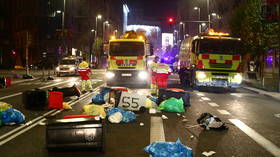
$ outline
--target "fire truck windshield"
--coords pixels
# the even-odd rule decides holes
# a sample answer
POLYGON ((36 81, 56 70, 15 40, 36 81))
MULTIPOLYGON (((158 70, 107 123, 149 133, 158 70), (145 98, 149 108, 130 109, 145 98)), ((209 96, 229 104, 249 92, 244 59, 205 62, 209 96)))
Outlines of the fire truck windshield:
POLYGON ((222 54, 240 54, 241 52, 241 46, 242 48, 241 42, 240 40, 222 39, 202 39, 200 40, 199 41, 199 46, 198 51, 199 49, 199 53, 205 53, 222 54))
POLYGON ((112 56, 144 56, 144 43, 142 42, 111 42, 110 44, 109 55, 112 56))

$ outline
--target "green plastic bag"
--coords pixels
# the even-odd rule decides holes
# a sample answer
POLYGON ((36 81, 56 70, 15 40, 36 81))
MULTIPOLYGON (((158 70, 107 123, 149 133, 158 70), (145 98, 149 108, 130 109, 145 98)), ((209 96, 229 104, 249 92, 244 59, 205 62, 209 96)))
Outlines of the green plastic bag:
POLYGON ((159 109, 162 110, 169 112, 178 112, 180 113, 185 112, 183 100, 182 98, 178 99, 172 97, 172 98, 167 99, 160 103, 159 109))
POLYGON ((12 106, 12 105, 9 104, 5 102, 0 102, 0 112, 3 112, 13 107, 12 106))

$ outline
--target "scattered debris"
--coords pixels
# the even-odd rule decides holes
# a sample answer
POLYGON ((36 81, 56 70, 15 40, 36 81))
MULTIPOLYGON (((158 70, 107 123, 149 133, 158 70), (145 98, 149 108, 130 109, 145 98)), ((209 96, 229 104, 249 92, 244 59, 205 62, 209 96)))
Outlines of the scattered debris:
POLYGON ((163 120, 168 119, 168 117, 164 115, 162 115, 162 119, 165 119, 163 120))
POLYGON ((182 122, 188 122, 190 120, 186 119, 183 119, 182 122))
POLYGON ((143 124, 141 121, 140 126, 144 126, 144 122, 143 124))
POLYGON ((182 117, 185 118, 187 117, 183 115, 182 117))
POLYGON ((280 118, 280 114, 275 114, 273 115, 277 118, 280 118))
POLYGON ((150 108, 149 111, 150 114, 155 114, 157 112, 155 108, 150 108))
POLYGON ((177 113, 177 116, 181 116, 181 114, 177 113))
POLYGON ((192 135, 189 137, 192 139, 195 137, 192 135))
POLYGON ((217 152, 211 151, 207 152, 204 152, 201 154, 207 157, 211 156, 217 152))

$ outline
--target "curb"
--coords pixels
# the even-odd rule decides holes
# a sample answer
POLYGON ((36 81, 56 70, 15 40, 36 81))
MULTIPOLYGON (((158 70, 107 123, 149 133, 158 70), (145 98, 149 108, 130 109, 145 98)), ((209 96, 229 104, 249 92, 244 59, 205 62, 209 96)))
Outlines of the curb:
MULTIPOLYGON (((260 92, 260 89, 255 90, 251 88, 255 88, 253 87, 248 88, 246 87, 242 87, 243 89, 253 92, 257 94, 259 94, 272 98, 276 100, 279 100, 280 102, 280 97, 275 96, 271 95, 266 93, 266 91, 260 92)), ((280 92, 279 95, 280 96, 280 92)))

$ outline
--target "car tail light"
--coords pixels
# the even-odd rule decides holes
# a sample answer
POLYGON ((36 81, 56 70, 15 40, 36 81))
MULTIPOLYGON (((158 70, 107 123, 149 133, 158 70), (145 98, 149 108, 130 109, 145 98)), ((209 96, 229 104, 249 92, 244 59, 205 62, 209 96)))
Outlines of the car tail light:
POLYGON ((209 63, 214 64, 216 64, 216 60, 212 59, 211 60, 210 58, 209 63))
POLYGON ((117 65, 122 64, 125 62, 122 60, 116 60, 116 64, 119 64, 117 65))
POLYGON ((232 60, 226 60, 226 62, 224 63, 228 64, 232 64, 232 60))
POLYGON ((198 60, 197 65, 196 64, 197 68, 203 68, 203 64, 202 60, 198 60))
POLYGON ((239 72, 241 69, 240 63, 239 62, 237 69, 239 72))
POLYGON ((137 64, 137 61, 135 60, 130 60, 130 64, 137 64))
POLYGON ((240 60, 240 56, 238 55, 234 55, 232 58, 232 60, 240 60))
POLYGON ((209 59, 209 54, 203 54, 202 57, 202 59, 209 59))

